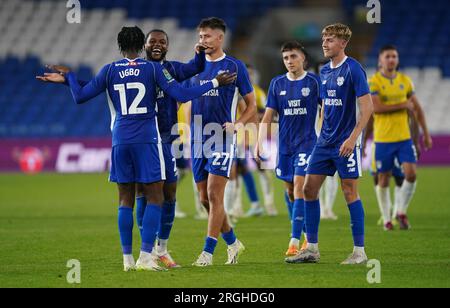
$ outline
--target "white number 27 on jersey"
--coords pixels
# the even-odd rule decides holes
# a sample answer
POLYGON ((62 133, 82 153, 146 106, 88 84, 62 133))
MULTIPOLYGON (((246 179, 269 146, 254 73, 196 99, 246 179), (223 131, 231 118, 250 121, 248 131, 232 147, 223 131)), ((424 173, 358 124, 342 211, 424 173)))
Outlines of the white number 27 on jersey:
POLYGON ((147 113, 147 107, 138 107, 144 97, 146 93, 146 87, 141 83, 129 83, 125 84, 114 84, 114 90, 119 91, 119 95, 122 115, 126 115, 143 114, 147 113), (129 108, 127 108, 127 104, 126 89, 137 89, 138 93, 129 108))

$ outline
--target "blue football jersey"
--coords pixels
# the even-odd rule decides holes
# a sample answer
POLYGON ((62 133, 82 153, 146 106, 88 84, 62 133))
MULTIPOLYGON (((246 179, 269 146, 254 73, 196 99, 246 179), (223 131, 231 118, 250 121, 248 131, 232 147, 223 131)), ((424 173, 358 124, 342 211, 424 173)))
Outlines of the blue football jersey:
MULTIPOLYGON (((322 67, 320 72, 321 84, 321 97, 323 101, 324 109, 324 117, 321 132, 317 143, 321 145, 339 146, 350 136, 356 125, 358 113, 358 105, 357 98, 370 93, 366 74, 361 65, 354 59, 350 57, 346 57, 341 64, 334 68, 331 66, 331 62, 322 67)), ((360 145, 361 135, 358 140, 357 145, 360 145)))
POLYGON ((290 79, 287 74, 282 75, 275 78, 271 81, 269 89, 266 108, 271 108, 278 112, 279 116, 279 153, 291 155, 300 152, 310 152, 317 141, 316 123, 320 101, 320 79, 315 75, 306 71, 305 74, 296 80, 290 79))
POLYGON ((191 86, 198 86, 209 80, 214 78, 217 74, 225 72, 232 73, 237 73, 237 80, 232 84, 209 91, 199 98, 192 100, 191 117, 191 142, 205 142, 210 136, 202 133, 206 125, 210 123, 217 123, 221 125, 227 122, 235 122, 239 95, 244 96, 252 92, 253 88, 249 78, 248 72, 244 64, 240 61, 230 56, 225 55, 222 57, 213 61, 206 60, 205 70, 193 78, 189 82, 191 86), (202 127, 193 128, 196 116, 202 116, 202 127))
POLYGON ((214 88, 213 82, 206 82, 200 87, 186 89, 181 87, 161 64, 139 58, 134 60, 124 59, 104 66, 98 74, 88 83, 84 86, 79 85, 74 73, 68 73, 67 78, 74 100, 78 103, 83 103, 105 91, 107 92, 108 102, 111 113, 112 146, 120 144, 147 143, 157 143, 161 142, 156 115, 156 104, 158 87, 176 100, 183 101, 190 100, 214 88))
MULTIPOLYGON (((157 116, 162 143, 171 143, 179 137, 178 129, 174 128, 178 121, 177 113, 178 109, 178 101, 166 94, 159 88, 157 100, 157 116), (172 129, 174 130, 172 135, 172 129)), ((205 62, 205 56, 204 52, 195 55, 195 59, 186 64, 175 61, 163 61, 162 65, 173 77, 177 82, 182 82, 194 76, 204 70, 205 62)))

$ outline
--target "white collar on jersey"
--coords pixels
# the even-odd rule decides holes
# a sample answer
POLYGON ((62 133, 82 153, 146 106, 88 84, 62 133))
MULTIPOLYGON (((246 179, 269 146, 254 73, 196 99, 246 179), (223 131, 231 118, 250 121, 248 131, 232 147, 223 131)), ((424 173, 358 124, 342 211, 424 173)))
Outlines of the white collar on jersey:
POLYGON ((333 64, 331 60, 330 62, 330 68, 333 69, 338 68, 343 65, 348 58, 348 56, 345 56, 343 60, 335 67, 333 67, 333 64))
POLYGON ((135 62, 137 60, 141 59, 139 56, 138 58, 132 59, 124 58, 128 61, 131 62, 135 62))
POLYGON ((307 75, 307 71, 305 71, 302 75, 295 79, 292 79, 289 75, 289 73, 286 73, 286 76, 289 81, 298 81, 303 80, 306 76, 307 75))
POLYGON ((208 59, 208 56, 205 57, 207 62, 218 62, 224 59, 225 59, 226 55, 224 52, 223 56, 220 57, 214 60, 212 60, 208 59))

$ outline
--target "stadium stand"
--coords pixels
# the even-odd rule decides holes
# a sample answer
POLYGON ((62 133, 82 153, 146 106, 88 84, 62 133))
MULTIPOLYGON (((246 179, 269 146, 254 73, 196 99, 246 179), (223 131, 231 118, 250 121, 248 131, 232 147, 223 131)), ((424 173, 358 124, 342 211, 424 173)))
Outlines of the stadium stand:
MULTIPOLYGON (((403 71, 413 78, 416 88, 416 92, 421 101, 428 118, 431 132, 435 133, 450 133, 450 128, 445 118, 450 112, 450 106, 449 102, 450 96, 450 62, 447 56, 450 51, 450 7, 447 0, 438 0, 431 2, 416 0, 403 1, 386 1, 382 3, 382 22, 378 29, 377 36, 365 61, 371 72, 375 70, 377 63, 378 51, 384 44, 395 44, 400 52, 400 64, 403 71)), ((347 2, 362 2, 357 0, 344 1, 347 2)), ((352 6, 347 3, 347 8, 352 6)))
POLYGON ((48 84, 41 84, 34 79, 34 75, 43 73, 43 64, 63 63, 75 68, 80 79, 87 80, 106 63, 119 58, 119 53, 115 45, 117 33, 123 25, 138 25, 145 31, 155 28, 164 29, 170 36, 171 45, 168 57, 181 61, 188 61, 193 55, 193 47, 197 41, 195 27, 201 18, 208 16, 218 16, 224 18, 232 31, 235 27, 238 18, 261 15, 271 8, 292 4, 293 0, 244 0, 219 1, 145 0, 124 1, 116 0, 98 0, 80 1, 83 9, 81 24, 69 24, 66 20, 68 9, 65 1, 33 1, 9 0, 0 2, 0 33, 4 33, 0 47, 0 64, 4 73, 0 77, 0 107, 2 111, 0 118, 0 137, 44 137, 105 136, 109 135, 109 114, 105 96, 97 97, 96 102, 80 107, 73 104, 69 92, 64 87, 48 84))
MULTIPOLYGON (((169 34, 171 45, 168 58, 183 61, 189 60, 193 54, 192 50, 197 40, 195 27, 201 18, 208 16, 224 17, 232 32, 238 27, 238 20, 264 16, 270 9, 296 5, 302 2, 291 0, 230 0, 226 1, 140 0, 129 1, 111 0, 81 0, 83 11, 81 24, 68 24, 65 18, 68 10, 65 1, 54 1, 8 0, 0 2, 0 33, 4 34, 0 48, 0 64, 3 70, 0 79, 0 138, 11 137, 46 137, 109 136, 109 114, 105 96, 98 97, 95 102, 79 107, 72 103, 70 95, 66 88, 56 85, 42 84, 35 80, 34 75, 43 73, 43 64, 64 63, 74 68, 81 79, 88 79, 104 64, 118 58, 119 54, 115 44, 117 33, 123 25, 138 25, 145 31, 154 28, 162 28, 169 34)), ((450 133, 450 129, 444 118, 450 111, 450 91, 450 60, 446 56, 450 51, 450 7, 445 0, 437 0, 432 3, 415 0, 383 1, 382 14, 383 21, 365 61, 371 72, 375 69, 378 49, 386 43, 395 43, 400 50, 402 67, 414 79, 418 95, 430 120, 430 128, 433 133, 450 133), (416 5, 420 9, 408 10, 406 5, 416 5)), ((350 17, 356 5, 365 5, 366 1, 354 0, 342 0, 342 7, 350 17)))

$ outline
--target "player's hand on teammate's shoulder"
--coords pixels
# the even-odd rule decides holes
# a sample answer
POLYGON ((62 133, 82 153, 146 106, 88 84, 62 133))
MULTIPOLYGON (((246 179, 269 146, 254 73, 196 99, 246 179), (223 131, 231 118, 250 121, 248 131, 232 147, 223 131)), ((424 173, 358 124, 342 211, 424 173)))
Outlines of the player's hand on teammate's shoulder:
POLYGON ((59 83, 64 83, 65 81, 65 77, 62 75, 58 73, 44 73, 44 75, 42 76, 36 76, 36 80, 37 79, 44 82, 59 83))
POLYGON ((339 155, 343 157, 348 157, 353 153, 356 143, 356 141, 351 138, 349 138, 341 145, 339 155))
POLYGON ((223 86, 228 85, 232 83, 236 80, 237 76, 237 73, 231 73, 233 74, 227 73, 222 73, 220 74, 219 74, 214 78, 218 81, 219 85, 219 86, 223 86))

